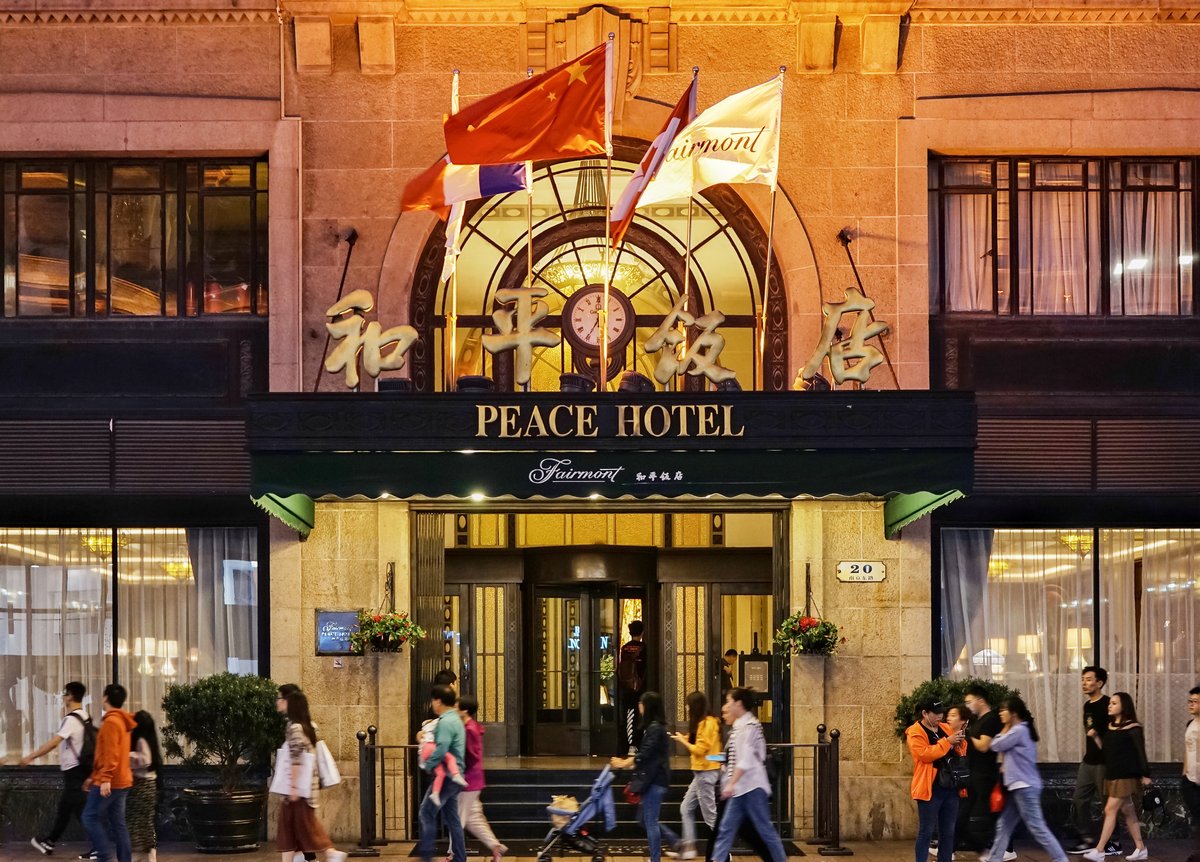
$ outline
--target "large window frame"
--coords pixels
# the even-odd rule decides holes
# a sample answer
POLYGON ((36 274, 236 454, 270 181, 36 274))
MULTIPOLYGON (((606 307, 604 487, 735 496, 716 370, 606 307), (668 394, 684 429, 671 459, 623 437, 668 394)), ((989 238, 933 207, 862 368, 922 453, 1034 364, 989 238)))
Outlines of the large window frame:
POLYGON ((265 316, 269 308, 268 163, 264 157, 217 159, 0 159, 0 318, 75 319, 193 317, 231 314, 265 316), (27 207, 50 204, 61 200, 66 213, 65 255, 40 257, 24 246, 29 240, 22 217, 27 207), (114 245, 114 226, 133 211, 150 229, 137 240, 149 248, 141 257, 150 286, 116 275, 123 248, 114 245), (245 209, 245 246, 238 250, 239 273, 222 279, 218 257, 221 209, 245 209), (114 301, 114 284, 127 295, 124 303, 114 301), (46 296, 38 297, 34 279, 43 280, 46 296), (65 282, 58 281, 53 272, 64 267, 65 282), (44 272, 34 269, 39 259, 44 272))
POLYGON ((931 300, 935 313, 959 317, 1050 318, 1070 317, 1161 318, 1200 316, 1200 284, 1192 261, 1200 246, 1200 206, 1195 187, 1200 158, 1176 156, 1123 158, 999 156, 966 157, 934 156, 929 163, 931 300), (1172 197, 1177 208, 1179 249, 1174 311, 1138 310, 1125 283, 1148 264, 1145 258, 1122 247, 1128 239, 1124 196, 1140 193, 1145 201, 1165 193, 1172 197), (1089 295, 1065 300, 1066 309, 1036 309, 1034 284, 1048 274, 1036 268, 1032 227, 1035 200, 1052 196, 1077 199, 1084 220, 1077 264, 1089 295), (967 241, 957 243, 960 254, 982 250, 975 265, 990 268, 991 308, 956 309, 949 290, 947 260, 956 244, 950 241, 948 209, 972 202, 988 206, 988 236, 969 250, 967 241))

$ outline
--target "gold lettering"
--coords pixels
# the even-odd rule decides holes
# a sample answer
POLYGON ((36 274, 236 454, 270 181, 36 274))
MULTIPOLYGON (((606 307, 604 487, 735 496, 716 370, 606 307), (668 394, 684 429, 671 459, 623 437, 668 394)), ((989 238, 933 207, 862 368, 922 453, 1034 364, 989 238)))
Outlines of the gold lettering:
POLYGON ((619 405, 617 419, 617 437, 642 437, 640 414, 637 408, 631 405, 619 405))
POLYGON ((576 430, 579 437, 594 437, 598 436, 598 429, 596 425, 596 406, 592 405, 578 405, 575 410, 577 422, 576 430))
POLYGON ((703 404, 698 406, 699 415, 697 436, 719 436, 721 430, 718 418, 718 405, 712 404, 703 404))
POLYGON ((722 410, 724 414, 724 425, 723 436, 734 437, 743 437, 745 430, 744 425, 740 426, 736 432, 733 430, 734 426, 734 421, 732 413, 732 405, 723 405, 722 410))
POLYGON ((674 420, 677 426, 676 434, 680 437, 685 437, 692 436, 689 430, 688 418, 696 409, 696 405, 673 405, 671 409, 674 416, 674 420))
POLYGON ((521 436, 518 425, 519 417, 519 407, 512 405, 504 405, 499 407, 500 415, 500 431, 499 436, 502 438, 517 437, 521 436))
POLYGON ((649 405, 644 412, 644 420, 646 432, 651 436, 656 437, 661 437, 667 434, 670 429, 670 414, 666 407, 662 405, 649 405), (655 430, 654 425, 655 417, 659 417, 660 421, 659 430, 655 430))
POLYGON ((488 437, 487 425, 496 421, 499 415, 498 409, 492 405, 477 405, 477 437, 488 437))
POLYGON ((566 411, 568 415, 572 412, 572 408, 567 405, 557 405, 550 410, 549 419, 550 431, 553 436, 560 437, 568 437, 572 435, 569 424, 565 429, 559 426, 558 421, 558 416, 560 411, 566 411))
POLYGON ((537 436, 544 437, 548 436, 546 425, 538 406, 534 405, 528 422, 525 428, 524 436, 537 436))

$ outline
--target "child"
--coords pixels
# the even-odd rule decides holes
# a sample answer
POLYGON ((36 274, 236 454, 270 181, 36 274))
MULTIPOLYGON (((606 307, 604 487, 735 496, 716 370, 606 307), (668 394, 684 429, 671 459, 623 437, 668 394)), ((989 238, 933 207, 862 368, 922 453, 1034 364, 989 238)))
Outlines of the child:
MULTIPOLYGON (((440 792, 447 774, 459 785, 466 786, 467 782, 456 759, 452 753, 447 751, 442 761, 432 771, 432 788, 430 798, 436 806, 441 807, 440 792)), ((422 725, 420 755, 423 764, 436 748, 434 733, 438 719, 434 718, 425 721, 422 725)))

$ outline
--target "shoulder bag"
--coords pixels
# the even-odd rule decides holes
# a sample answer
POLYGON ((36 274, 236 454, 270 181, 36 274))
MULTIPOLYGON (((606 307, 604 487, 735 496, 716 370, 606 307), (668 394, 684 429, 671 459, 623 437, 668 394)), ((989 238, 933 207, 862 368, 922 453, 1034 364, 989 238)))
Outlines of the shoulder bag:
POLYGON ((315 747, 315 755, 320 787, 326 788, 341 784, 341 777, 340 772, 332 755, 324 740, 318 740, 315 747))

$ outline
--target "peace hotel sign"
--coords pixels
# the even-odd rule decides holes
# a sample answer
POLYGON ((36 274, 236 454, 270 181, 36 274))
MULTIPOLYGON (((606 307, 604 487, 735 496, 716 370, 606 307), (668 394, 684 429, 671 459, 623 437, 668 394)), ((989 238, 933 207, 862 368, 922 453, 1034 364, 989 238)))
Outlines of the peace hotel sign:
MULTIPOLYGON (((420 336, 409 324, 383 329, 378 321, 367 323, 364 314, 374 307, 374 299, 367 290, 354 291, 327 310, 327 332, 338 344, 325 361, 325 369, 332 374, 344 370, 347 388, 359 387, 359 362, 370 377, 377 377, 381 371, 403 368, 405 354, 420 336)), ((797 389, 817 375, 827 358, 834 381, 839 384, 849 380, 866 384, 872 370, 884 360, 879 350, 865 342, 882 335, 890 326, 869 317, 875 303, 851 287, 842 304, 825 303, 822 310, 826 320, 816 349, 797 377, 797 389), (857 314, 849 338, 836 341, 841 318, 848 313, 857 314)), ((642 348, 647 354, 660 353, 653 377, 663 385, 678 375, 703 376, 714 384, 735 378, 735 372, 719 363, 726 339, 717 330, 726 317, 715 309, 697 318, 687 311, 688 297, 683 295, 642 348), (686 327, 699 327, 702 331, 687 344, 686 327)), ((534 347, 556 347, 562 339, 558 333, 538 325, 548 314, 548 306, 542 300, 548 293, 541 287, 519 287, 497 291, 498 308, 493 315, 497 332, 483 335, 483 346, 494 356, 514 350, 515 381, 524 387, 531 380, 534 347)))

